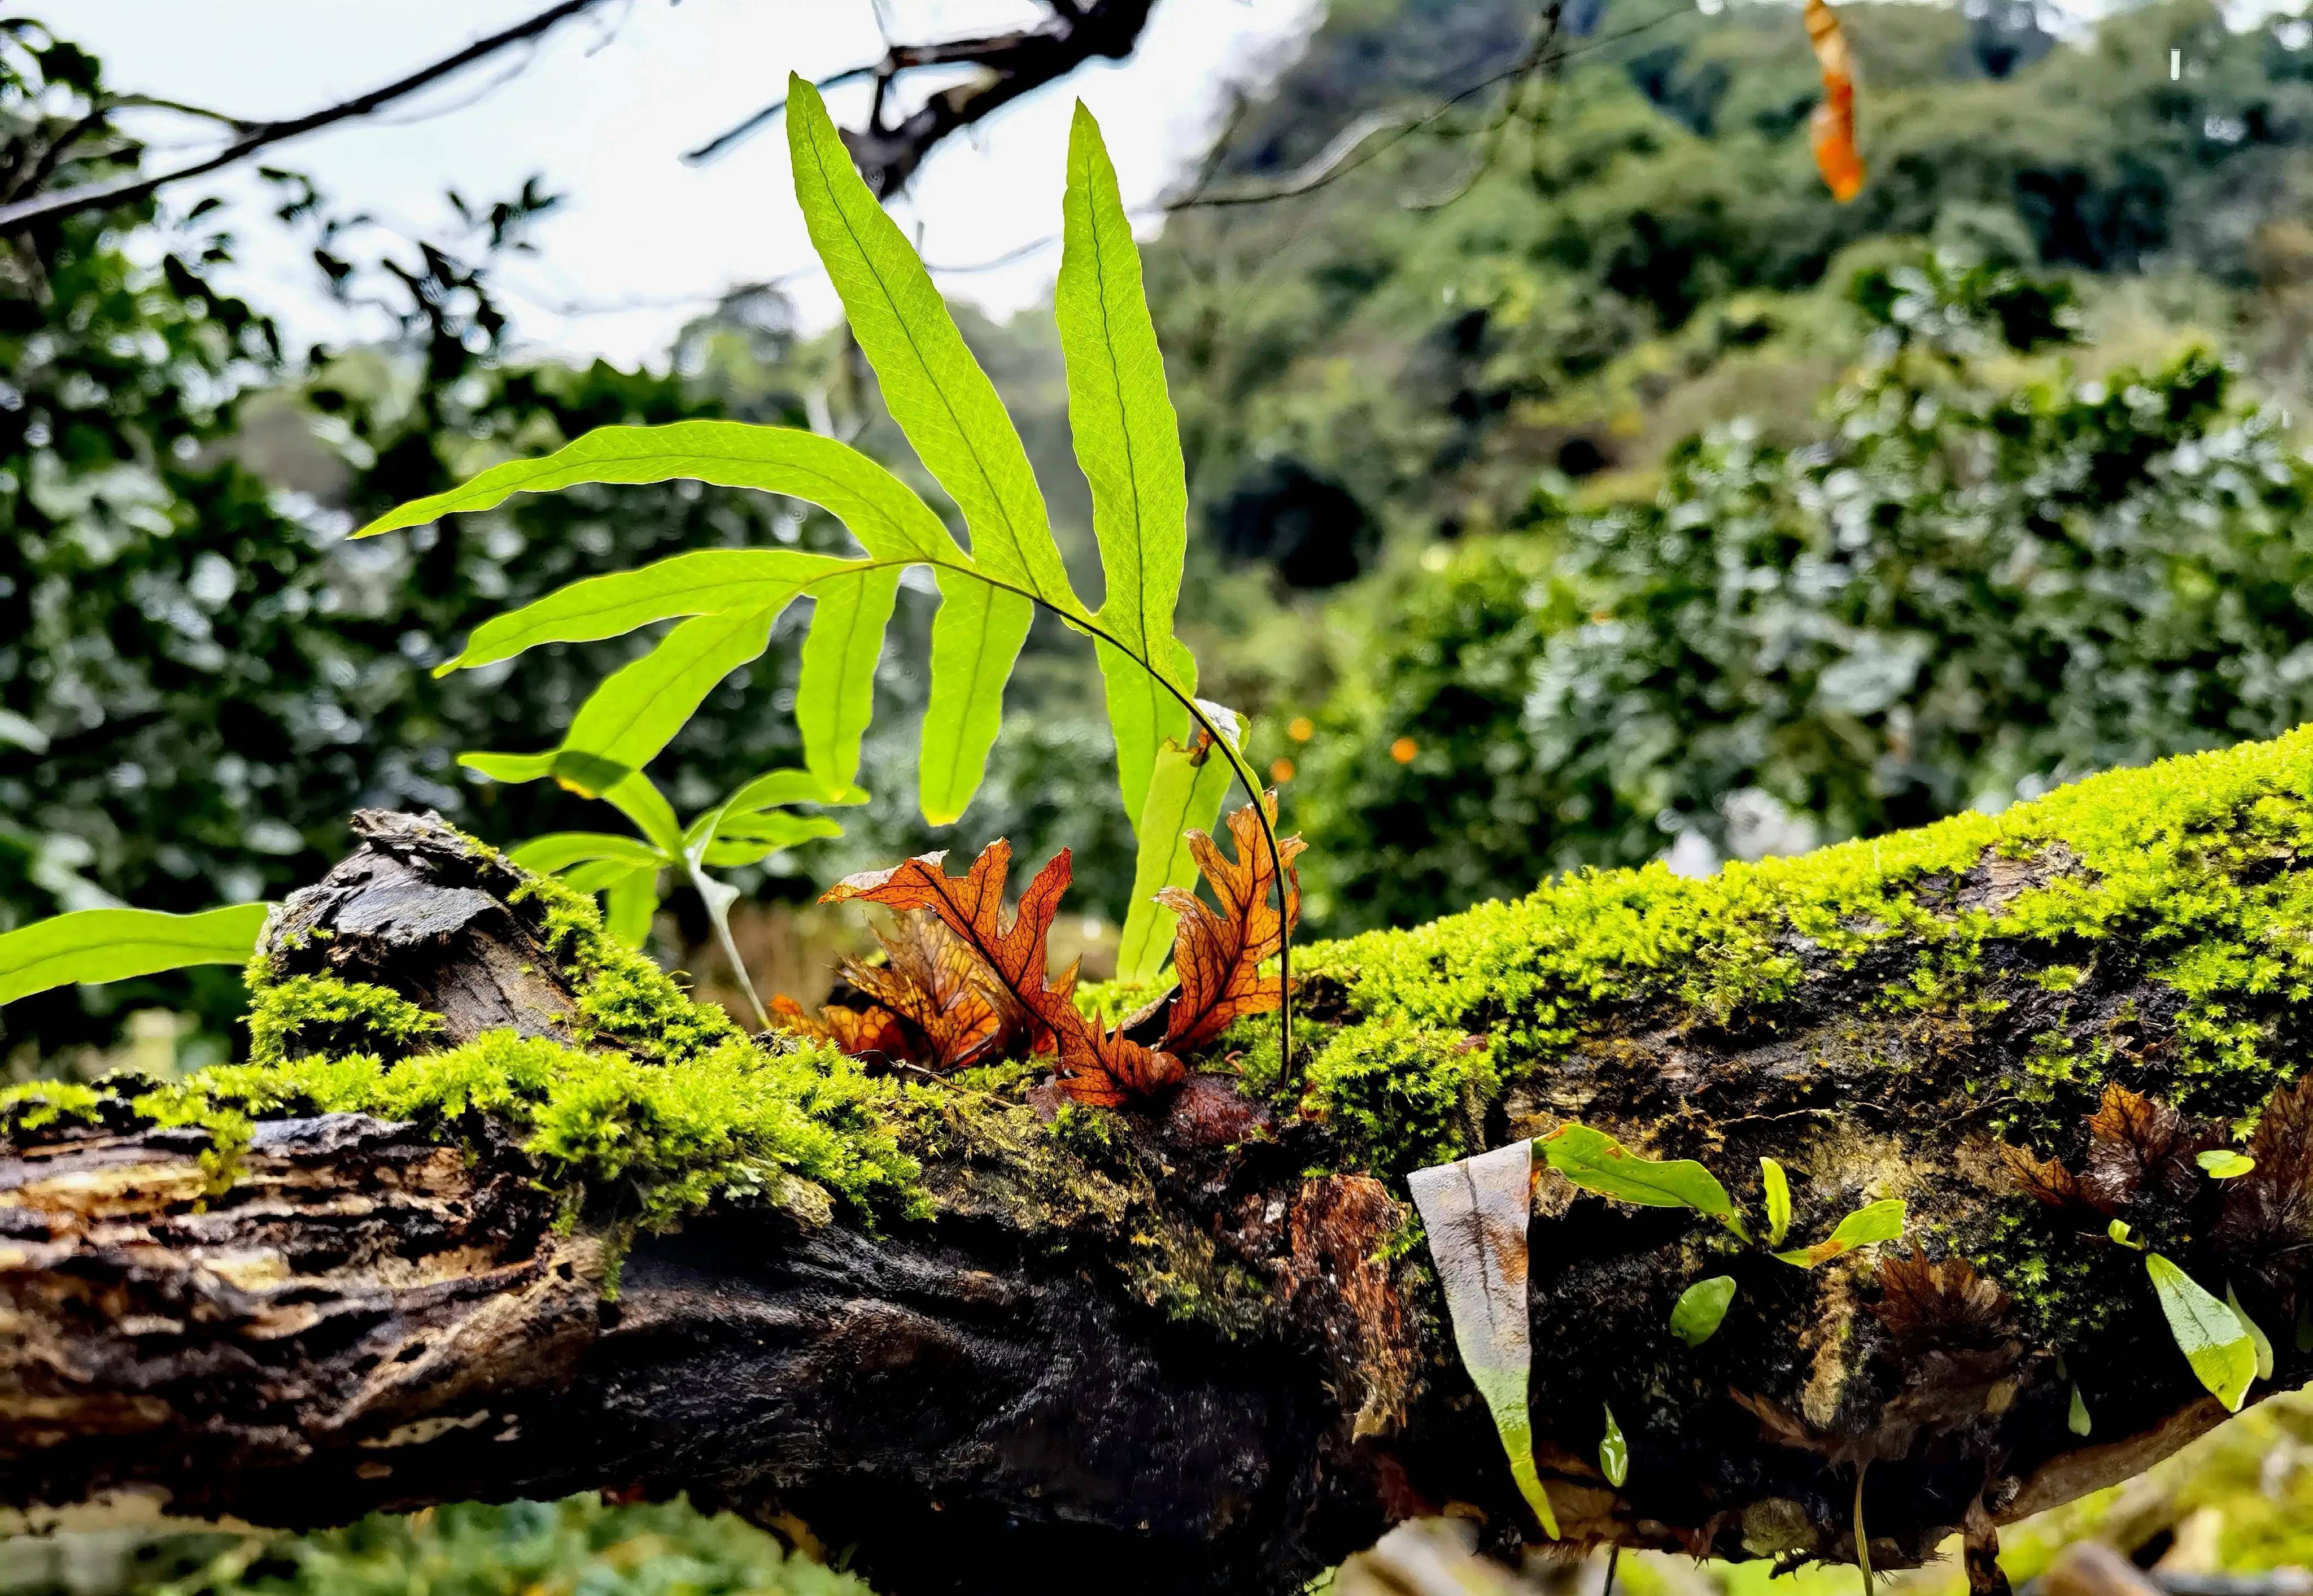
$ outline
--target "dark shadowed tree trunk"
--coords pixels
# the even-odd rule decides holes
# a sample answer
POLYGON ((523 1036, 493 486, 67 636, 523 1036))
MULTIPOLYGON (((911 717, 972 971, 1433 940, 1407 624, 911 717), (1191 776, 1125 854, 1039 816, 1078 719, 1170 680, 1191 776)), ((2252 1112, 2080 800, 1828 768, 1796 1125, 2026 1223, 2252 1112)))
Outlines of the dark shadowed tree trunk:
MULTIPOLYGON (((2305 1104, 2291 1090, 2250 1138, 2246 1121, 2294 1080, 2313 1001, 2313 739, 2302 736, 2089 782, 2027 808, 1687 882, 1657 870, 1584 877, 1434 926, 1310 950, 1303 997, 1312 1049, 1285 1091, 1249 1022, 1175 1095, 1135 1112, 1089 1114, 1019 1082, 867 1084, 881 1127, 920 1168, 893 1199, 779 1153, 725 1157, 673 1209, 647 1198, 675 1133, 636 1081, 676 1065, 638 1026, 714 1025, 617 1008, 567 907, 435 821, 365 814, 359 852, 275 916, 259 1000, 261 1063, 189 1094, 122 1084, 17 1098, 0 1175, 0 1497, 31 1521, 124 1506, 300 1528, 455 1498, 688 1493, 836 1551, 888 1592, 1039 1589, 1092 1578, 1115 1591, 1286 1592, 1408 1515, 1470 1503, 1497 1548, 1537 1535, 1452 1341, 1404 1193, 1409 1168, 1582 1120, 1653 1156, 1701 1159, 1758 1221, 1762 1155, 1792 1171, 1798 1246, 1874 1197, 1907 1202, 1905 1239, 1800 1268, 1685 1210, 1612 1203, 1547 1173, 1535 1184, 1529 1292, 1538 1459, 1570 1544, 1610 1540, 1730 1556, 1852 1556, 1859 1502, 1875 1565, 1895 1566, 2138 1470, 2222 1417, 2173 1341, 2136 1249, 2108 1238, 2112 1219, 2266 1326, 2280 1351, 2269 1392, 2313 1371, 2296 1330, 2313 1239, 2305 1104), (577 1122, 462 1045, 510 1029, 618 1066, 626 1117, 577 1122), (1737 1292, 1718 1335, 1691 1348, 1667 1328, 1684 1288, 1724 1274, 1737 1292), (437 1083, 421 1113, 368 1054, 400 1050, 437 1083), (1615 1489, 1596 1464, 1605 1403, 1630 1438, 1630 1474, 1615 1489), (2220 1182, 2194 1160, 2232 1135, 2258 1162, 2220 1182), (383 988, 401 1020, 339 1013, 320 1000, 383 988), (437 1087, 445 1052, 480 1071, 461 1096, 437 1087)), ((834 1067, 808 1049, 778 1063, 805 1114, 840 1123, 794 1080, 834 1067)))

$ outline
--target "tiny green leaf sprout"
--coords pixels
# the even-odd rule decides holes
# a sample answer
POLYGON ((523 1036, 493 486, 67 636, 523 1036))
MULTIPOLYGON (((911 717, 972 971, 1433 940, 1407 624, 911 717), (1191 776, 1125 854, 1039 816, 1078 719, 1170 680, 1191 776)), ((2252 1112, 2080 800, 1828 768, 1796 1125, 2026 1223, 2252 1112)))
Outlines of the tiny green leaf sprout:
POLYGON ((1600 1468, 1608 1484, 1619 1489, 1627 1480, 1629 1469, 1629 1451, 1626 1439, 1609 1404, 1602 1404, 1605 1418, 1605 1427, 1598 1451, 1600 1468))
POLYGON ((2107 1224, 2107 1239, 2120 1246, 2142 1252, 2146 1250, 2146 1244, 2133 1239, 2133 1229, 2126 1221, 2115 1218, 2107 1224))
POLYGON ((2078 1382, 2071 1382, 2067 1427, 2075 1435, 2086 1438, 2091 1432, 2093 1422, 2078 1382))
POLYGON ((2222 1180, 2238 1178, 2253 1171, 2256 1167, 2256 1160, 2232 1149, 2211 1149, 2196 1154, 2196 1161, 2200 1168, 2212 1178, 2222 1180))
POLYGON ((1782 1165, 1771 1156, 1760 1159, 1766 1218, 1766 1242, 1772 1248, 1780 1248, 1787 1237, 1792 1216, 1792 1206, 1788 1176, 1782 1165))
POLYGON ((1737 1282, 1729 1275, 1717 1275, 1694 1283, 1684 1289, 1674 1306, 1668 1323, 1672 1333, 1690 1347, 1699 1347, 1718 1332, 1737 1293, 1737 1282))
MULTIPOLYGON (((865 803, 868 795, 856 786, 830 799, 816 775, 805 769, 782 769, 752 779, 685 826, 678 824, 673 807, 640 770, 616 776, 595 795, 616 808, 635 826, 638 836, 591 832, 548 833, 508 850, 509 860, 526 869, 559 877, 575 890, 602 895, 606 930, 629 947, 641 948, 661 902, 660 885, 665 872, 674 871, 693 885, 708 911, 715 933, 761 1029, 772 1023, 730 935, 729 911, 738 891, 707 872, 752 864, 808 841, 841 835, 841 826, 830 817, 788 814, 789 807, 865 803)), ((469 753, 459 763, 497 780, 517 783, 553 774, 556 756, 469 753)))
MULTIPOLYGON (((1067 369, 1071 436, 1089 486, 1106 589, 1096 612, 1073 591, 1021 437, 913 249, 861 180, 816 90, 792 77, 787 116, 795 187, 809 231, 894 421, 960 513, 972 544, 968 553, 935 510, 884 468, 847 444, 806 431, 717 420, 597 428, 546 457, 497 464, 454 489, 390 510, 355 535, 372 536, 583 483, 690 481, 774 492, 818 505, 843 523, 863 552, 849 558, 781 549, 700 551, 576 583, 479 626, 445 671, 504 661, 538 646, 602 639, 673 621, 655 648, 604 680, 576 712, 547 768, 578 791, 603 795, 664 749, 720 681, 766 651, 776 620, 799 598, 812 601, 795 710, 817 802, 836 803, 856 785, 883 645, 905 569, 928 568, 938 591, 919 756, 920 809, 935 825, 958 820, 980 786, 1001 719, 1003 693, 1039 607, 1094 642, 1116 742, 1120 793, 1141 843, 1119 975, 1147 980, 1159 973, 1175 916, 1152 900, 1160 888, 1194 880, 1182 831, 1211 828, 1232 776, 1255 803, 1283 907, 1285 867, 1233 713, 1196 696, 1196 662, 1173 630, 1186 549, 1186 488, 1179 436, 1128 218, 1096 122, 1079 104, 1070 137, 1057 316, 1067 369)), ((1282 1055, 1290 1063, 1290 936, 1280 951, 1282 1055)))
POLYGON ((1871 1244, 1895 1240, 1901 1237, 1906 1215, 1906 1204, 1901 1199, 1886 1199, 1869 1204, 1842 1217, 1829 1238, 1805 1248, 1774 1253, 1779 1261, 1810 1269, 1871 1244))

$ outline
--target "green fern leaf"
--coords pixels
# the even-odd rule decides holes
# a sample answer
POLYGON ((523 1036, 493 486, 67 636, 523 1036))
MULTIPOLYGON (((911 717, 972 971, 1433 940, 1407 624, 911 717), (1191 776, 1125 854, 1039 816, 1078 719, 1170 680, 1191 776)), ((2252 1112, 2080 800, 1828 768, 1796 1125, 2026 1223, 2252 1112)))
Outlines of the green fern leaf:
POLYGON ((1186 548, 1187 491, 1176 418, 1143 287, 1141 264, 1113 167, 1095 118, 1079 101, 1072 124, 1064 209, 1064 246, 1054 304, 1068 376, 1070 428, 1078 462, 1091 488, 1094 524, 1107 586, 1097 619, 1120 647, 1102 643, 1097 649, 1116 745, 1120 780, 1127 814, 1140 816, 1160 747, 1185 743, 1188 720, 1183 705, 1148 674, 1151 667, 1165 673, 1184 695, 1195 690, 1195 661, 1172 633, 1186 548))

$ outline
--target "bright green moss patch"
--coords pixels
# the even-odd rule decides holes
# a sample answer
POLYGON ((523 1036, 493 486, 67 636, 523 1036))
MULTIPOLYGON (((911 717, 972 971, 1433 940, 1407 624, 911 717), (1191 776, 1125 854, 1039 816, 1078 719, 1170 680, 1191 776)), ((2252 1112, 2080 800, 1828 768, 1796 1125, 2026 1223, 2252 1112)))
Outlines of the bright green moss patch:
POLYGON ((1491 1049, 1482 1039, 1420 1027, 1394 1015, 1343 1027, 1330 1036, 1307 1068, 1304 1110, 1326 1123, 1362 1168, 1396 1175, 1479 1151, 1484 1109, 1498 1089, 1491 1049))
POLYGON ((577 1045, 495 1030, 458 1047, 439 1047, 440 1020, 388 989, 326 974, 283 973, 281 955, 251 962, 251 1059, 140 1089, 39 1083, 0 1094, 0 1124, 28 1132, 58 1121, 122 1118, 147 1125, 202 1127, 212 1138, 207 1160, 224 1185, 257 1119, 352 1111, 419 1124, 455 1137, 483 1115, 511 1127, 546 1179, 600 1223, 663 1228, 717 1200, 760 1200, 816 1216, 840 1204, 865 1218, 919 1213, 928 1209, 918 1163, 899 1146, 900 1089, 827 1046, 798 1043, 776 1051, 754 1044, 719 1010, 697 1002, 648 959, 604 935, 594 903, 550 880, 530 880, 515 892, 576 996, 577 1045))
POLYGON ((694 1001, 680 984, 646 956, 604 934, 594 900, 550 877, 532 877, 513 894, 513 903, 531 905, 541 914, 544 941, 576 993, 582 1028, 591 1036, 606 1040, 640 1056, 668 1062, 684 1060, 743 1037, 743 1034, 721 1009, 694 1001))
MULTIPOLYGON (((145 1124, 205 1127, 226 1158, 246 1144, 251 1121, 295 1114, 363 1113, 453 1131, 471 1115, 489 1115, 513 1127, 546 1177, 611 1221, 662 1229, 715 1200, 761 1198, 787 1206, 825 1207, 795 1183, 805 1182, 859 1213, 892 1215, 922 1209, 918 1168, 887 1127, 897 1089, 866 1077, 850 1059, 814 1045, 776 1054, 737 1039, 672 1063, 661 1063, 494 1031, 464 1045, 387 1063, 370 1054, 303 1057, 213 1068, 135 1096, 128 1107, 145 1124)), ((48 1082, 0 1093, 0 1118, 26 1130, 59 1118, 91 1116, 101 1104, 101 1093, 66 1103, 48 1082)))
POLYGON ((437 1018, 382 986, 347 982, 335 976, 303 974, 274 979, 269 973, 251 983, 252 999, 249 1019, 252 1063, 276 1063, 303 1055, 365 1053, 399 1057, 435 1036, 441 1026, 437 1018))
MULTIPOLYGON (((1886 1008, 1981 1014, 1998 1010, 2015 990, 2064 994, 2086 982, 2102 939, 2124 932, 2148 974, 2179 994, 2170 1069, 2185 1106, 2239 1112, 2297 1061, 2276 1058, 2272 1025, 2281 1008, 2313 994, 2313 877, 2284 867, 2313 847, 2313 727, 2275 740, 2095 777, 1995 816, 1972 814, 1881 840, 1853 842, 1799 857, 1733 864, 1709 878, 1677 877, 1662 867, 1576 873, 1514 903, 1492 903, 1413 930, 1376 933, 1309 948, 1297 963, 1341 984, 1353 1015, 1491 1036, 1504 1075, 1546 1068, 1630 1015, 1720 1027, 1768 1017, 1808 975, 1838 973, 1893 938, 1916 948, 1913 970, 1877 987, 1886 1008), (1983 951, 1995 941, 2020 949, 2027 970, 1990 974, 1983 951)), ((2042 1086, 2089 1091, 2095 1062, 2066 1059, 2051 1046, 2018 1066, 2042 1086)))

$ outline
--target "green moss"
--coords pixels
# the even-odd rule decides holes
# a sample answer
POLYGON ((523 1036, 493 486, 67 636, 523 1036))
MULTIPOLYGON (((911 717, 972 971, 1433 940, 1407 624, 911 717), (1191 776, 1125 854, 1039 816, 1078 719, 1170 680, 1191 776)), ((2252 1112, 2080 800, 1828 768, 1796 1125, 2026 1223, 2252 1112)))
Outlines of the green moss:
POLYGON ((588 1037, 610 1042, 640 1056, 672 1063, 691 1058, 743 1037, 743 1033, 720 1009, 693 1001, 675 980, 643 954, 605 935, 594 900, 550 877, 532 877, 512 895, 514 904, 530 905, 540 914, 544 941, 575 992, 582 1032, 588 1037))
POLYGON ((380 985, 347 982, 335 976, 309 974, 276 977, 268 967, 251 985, 252 998, 249 1018, 252 1063, 277 1063, 300 1055, 367 1053, 400 1057, 439 1034, 439 1018, 380 985))
POLYGON ((576 1001, 576 1045, 495 1030, 458 1047, 418 1049, 439 1036, 439 1020, 386 988, 318 974, 282 973, 279 954, 251 962, 251 1059, 157 1085, 99 1089, 39 1083, 0 1094, 0 1123, 21 1130, 119 1113, 140 1124, 206 1129, 213 1175, 225 1183, 256 1120, 295 1115, 358 1111, 459 1135, 475 1115, 505 1123, 573 1204, 615 1226, 665 1227, 713 1201, 759 1199, 816 1215, 838 1202, 865 1218, 924 1213, 928 1206, 918 1163, 900 1147, 900 1088, 866 1076, 855 1062, 817 1043, 759 1046, 718 1010, 695 1001, 649 960, 605 936, 594 902, 552 881, 532 879, 512 895, 530 909, 576 1001))
MULTIPOLYGON (((821 1206, 793 1183, 805 1182, 865 1215, 921 1212, 919 1171, 887 1127, 897 1089, 865 1076, 851 1060, 815 1045, 774 1053, 739 1039, 667 1064, 494 1030, 464 1045, 387 1063, 372 1054, 302 1057, 213 1068, 136 1095, 127 1107, 140 1122, 207 1129, 220 1161, 246 1146, 252 1121, 290 1115, 356 1112, 419 1123, 452 1133, 471 1115, 488 1115, 512 1126, 548 1177, 614 1221, 662 1229, 717 1199, 763 1198, 787 1205, 821 1206)), ((70 1113, 88 1116, 102 1105, 96 1091, 66 1106, 46 1082, 0 1095, 0 1116, 26 1129, 70 1113)))
POLYGON ((1307 1068, 1305 1109, 1328 1124, 1360 1168, 1395 1175, 1478 1151, 1484 1109, 1498 1089, 1491 1046, 1463 1033, 1422 1027, 1398 1015, 1345 1026, 1332 1035, 1307 1068))
MULTIPOLYGON (((1706 879, 1675 877, 1663 867, 1575 873, 1514 903, 1492 903, 1413 930, 1376 933, 1305 949, 1296 965, 1341 987, 1351 1018, 1395 1018, 1432 1031, 1488 1033, 1504 1079, 1550 1069, 1584 1042, 1633 1017, 1721 1026, 1769 1017, 1799 983, 1803 960, 1836 972, 1897 937, 1917 948, 1913 968, 1879 985, 1887 1009, 1983 1015, 2023 991, 2074 986, 2102 939, 2124 932, 2149 974, 2181 996, 2169 1069, 2178 1100, 2201 1111, 2242 1112, 2291 1063, 2276 1056, 2272 1021, 2282 1007, 2313 995, 2313 877, 2274 868, 2313 847, 2313 727, 2281 738, 2092 778, 1997 816, 1968 814, 1914 832, 1728 868, 1706 879), (2018 890, 1970 905, 1953 888, 1986 860, 2037 862, 2018 890), (2018 954, 1989 968, 1983 951, 1996 941, 2018 954)), ((2074 1095, 2092 1092, 2091 1068, 2070 1083, 2074 1095)), ((2051 1117, 2078 1106, 2046 1092, 2051 1117)))

